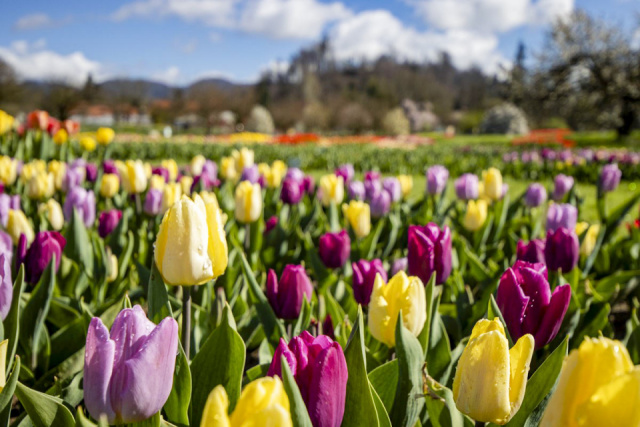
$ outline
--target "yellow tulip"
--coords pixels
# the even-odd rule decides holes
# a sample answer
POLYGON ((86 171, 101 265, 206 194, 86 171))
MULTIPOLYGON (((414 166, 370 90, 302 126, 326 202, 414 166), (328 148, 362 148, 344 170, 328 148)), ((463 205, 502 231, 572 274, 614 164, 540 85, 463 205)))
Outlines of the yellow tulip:
POLYGON ((343 212, 354 232, 357 238, 361 238, 366 237, 370 232, 371 228, 370 207, 368 204, 361 201, 351 200, 349 204, 343 204, 342 208, 343 212))
POLYGON ((168 170, 169 174, 169 179, 171 182, 175 182, 177 178, 178 172, 178 165, 176 161, 172 159, 166 159, 161 162, 161 166, 167 170, 168 170))
POLYGON ((65 144, 68 140, 68 134, 66 130, 61 128, 54 134, 53 139, 54 143, 57 145, 61 145, 65 144))
POLYGON ((229 402, 224 386, 219 385, 214 388, 209 395, 202 416, 200 427, 233 427, 266 426, 291 427, 292 423, 289 400, 279 376, 273 377, 263 377, 248 384, 242 392, 234 410, 232 414, 228 416, 229 402))
POLYGON ((403 197, 406 198, 411 192, 413 188, 413 180, 412 176, 408 175, 400 175, 397 177, 400 183, 403 197))
POLYGON ((581 222, 576 224, 575 233, 579 236, 586 231, 586 233, 583 239, 580 249, 581 254, 587 257, 592 253, 595 247, 598 235, 600 231, 600 224, 595 224, 590 226, 587 222, 581 222))
POLYGON ((34 160, 30 162, 25 164, 24 163, 22 170, 20 174, 20 178, 22 182, 27 183, 31 180, 31 178, 37 174, 46 172, 47 168, 46 163, 42 160, 34 160))
POLYGON ((0 110, 0 135, 2 135, 6 133, 12 129, 14 122, 14 117, 2 110, 0 110))
POLYGON ((403 326, 407 328, 414 336, 418 336, 422 330, 426 321, 426 295, 424 285, 417 276, 407 276, 404 271, 400 271, 385 284, 378 273, 375 278, 369 306, 368 326, 373 337, 390 347, 395 347, 395 331, 399 313, 402 311, 403 326))
POLYGON ((488 170, 483 172, 484 194, 491 200, 498 200, 502 197, 502 193, 503 181, 501 173, 497 168, 489 168, 488 170))
POLYGON ((29 198, 34 199, 42 199, 47 198, 52 196, 55 191, 54 175, 51 173, 39 172, 34 175, 30 179, 27 184, 27 194, 29 198))
POLYGON ((62 187, 67 170, 67 165, 63 162, 55 160, 51 160, 48 165, 48 170, 53 174, 55 187, 58 190, 62 189, 62 187))
POLYGON ((18 244, 21 235, 24 234, 29 245, 34 239, 35 235, 32 227, 24 213, 20 210, 9 210, 7 226, 6 232, 11 236, 14 245, 18 244))
POLYGON ((528 334, 521 337, 510 350, 503 326, 499 319, 491 320, 480 319, 474 327, 468 342, 459 360, 453 384, 453 395, 457 408, 463 413, 480 422, 490 422, 501 425, 507 423, 519 410, 524 397, 529 369, 535 343, 532 335, 528 334))
POLYGON ((232 150, 232 158, 234 159, 235 165, 236 170, 241 173, 244 169, 244 168, 252 166, 254 163, 254 152, 247 148, 242 148, 239 150, 232 150))
POLYGON ((145 165, 141 160, 128 160, 124 163, 120 162, 115 165, 118 168, 123 186, 126 191, 133 194, 144 192, 146 190, 148 181, 145 165))
POLYGON ((109 256, 109 266, 107 279, 107 283, 110 283, 116 280, 118 276, 118 259, 115 255, 111 253, 109 256))
POLYGON ((55 199, 51 198, 45 203, 41 204, 38 209, 40 213, 44 213, 49 223, 54 230, 59 231, 63 228, 64 224, 64 217, 62 209, 59 203, 55 199))
POLYGON ((191 159, 190 165, 190 169, 191 173, 193 176, 197 176, 201 174, 205 163, 206 163, 206 159, 203 155, 199 154, 195 156, 191 159))
POLYGON ((191 195, 191 188, 193 184, 193 178, 190 176, 186 176, 186 175, 181 177, 180 181, 180 185, 182 189, 183 194, 191 195))
POLYGON ((549 402, 542 419, 541 425, 550 427, 605 426, 637 426, 640 422, 640 412, 638 404, 640 385, 638 367, 634 368, 633 363, 626 348, 621 342, 602 337, 598 338, 586 338, 580 345, 578 349, 572 350, 565 360, 556 389, 549 402))
POLYGON ((81 148, 87 152, 91 152, 95 150, 97 145, 96 141, 93 137, 89 136, 83 136, 82 138, 81 136, 79 143, 81 148))
POLYGON ((271 167, 267 166, 267 170, 261 175, 264 175, 268 188, 275 188, 279 187, 287 171, 287 167, 285 163, 279 160, 278 160, 273 163, 271 167))
MULTIPOLYGON (((213 192, 202 191, 199 194, 207 207, 211 204, 213 206, 219 210, 219 203, 216 196, 213 192)), ((228 218, 227 214, 220 210, 221 214, 222 224, 226 224, 228 218)))
POLYGON ((230 181, 234 182, 238 179, 239 175, 234 162, 233 158, 229 157, 223 157, 220 162, 220 173, 223 178, 230 181))
POLYGON ((116 174, 104 174, 102 177, 100 192, 101 196, 106 198, 110 198, 117 194, 119 190, 120 182, 119 176, 116 174))
POLYGON ((0 344, 0 392, 3 390, 6 384, 6 363, 8 343, 8 339, 4 339, 0 344))
POLYGON ((99 145, 108 145, 114 140, 115 134, 114 130, 110 128, 104 127, 100 127, 96 132, 96 139, 99 145))
POLYGON ((16 180, 17 176, 17 161, 7 156, 0 156, 0 180, 3 184, 8 186, 13 184, 16 180))
POLYGON ((227 266, 228 258, 228 251, 225 232, 222 226, 220 210, 211 203, 205 204, 200 196, 196 195, 193 200, 184 196, 165 213, 156 239, 154 257, 157 266, 166 284, 187 286, 203 284, 223 274, 227 266))
POLYGON ((465 215, 463 219, 463 225, 467 230, 472 231, 476 231, 480 229, 486 221, 488 210, 487 202, 483 200, 468 200, 467 207, 465 215))
POLYGON ((260 185, 258 183, 252 184, 248 181, 242 181, 237 187, 235 191, 235 219, 242 223, 248 223, 255 222, 262 215, 262 194, 260 185))
POLYGON ((164 189, 165 185, 165 181, 163 176, 159 175, 152 175, 149 181, 149 188, 152 189, 156 189, 161 191, 164 189))
POLYGON ((344 181, 342 177, 334 174, 322 176, 319 182, 319 186, 321 194, 321 199, 323 206, 329 206, 333 202, 337 204, 342 202, 344 195, 344 181))
POLYGON ((171 208, 182 196, 182 189, 179 183, 170 183, 165 186, 163 190, 162 205, 162 211, 164 212, 171 208))
POLYGON ((258 171, 260 175, 265 176, 265 177, 271 173, 271 166, 270 166, 266 163, 259 163, 258 166, 258 171))

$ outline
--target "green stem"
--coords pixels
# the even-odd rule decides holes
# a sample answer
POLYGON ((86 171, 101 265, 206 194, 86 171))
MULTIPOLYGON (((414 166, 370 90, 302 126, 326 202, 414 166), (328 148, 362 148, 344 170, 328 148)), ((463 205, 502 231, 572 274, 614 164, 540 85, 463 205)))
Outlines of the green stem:
POLYGON ((190 356, 190 344, 191 322, 191 286, 183 286, 182 289, 183 293, 182 297, 183 301, 182 312, 182 343, 186 358, 189 360, 190 356))

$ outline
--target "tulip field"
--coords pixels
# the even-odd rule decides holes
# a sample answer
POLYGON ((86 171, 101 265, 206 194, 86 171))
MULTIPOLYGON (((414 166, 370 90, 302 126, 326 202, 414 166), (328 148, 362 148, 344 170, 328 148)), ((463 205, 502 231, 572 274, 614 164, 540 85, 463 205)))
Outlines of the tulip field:
POLYGON ((640 154, 629 148, 574 148, 494 146, 443 146, 444 142, 412 149, 388 149, 361 144, 283 146, 276 144, 116 143, 111 128, 82 133, 74 122, 59 122, 41 111, 31 113, 23 125, 0 113, 0 426, 290 426, 303 427, 372 426, 640 426, 640 154))

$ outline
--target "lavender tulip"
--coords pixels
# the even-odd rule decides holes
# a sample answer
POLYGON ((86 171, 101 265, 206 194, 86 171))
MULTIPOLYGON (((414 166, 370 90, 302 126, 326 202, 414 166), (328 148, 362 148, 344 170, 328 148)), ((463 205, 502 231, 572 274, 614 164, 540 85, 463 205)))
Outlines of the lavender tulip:
POLYGON ((395 276, 398 272, 403 271, 407 272, 408 268, 408 259, 407 257, 403 257, 393 261, 390 271, 389 276, 391 277, 395 276))
POLYGON ((606 192, 610 192, 615 190, 618 186, 620 182, 622 174, 616 163, 612 163, 604 166, 601 171, 599 178, 599 187, 601 191, 606 192))
POLYGON ((11 196, 4 194, 0 194, 0 223, 4 229, 7 227, 9 213, 11 201, 11 196))
POLYGON ((54 271, 57 272, 59 268, 62 253, 66 244, 66 240, 58 231, 43 231, 37 233, 34 240, 25 252, 26 244, 19 252, 20 262, 24 262, 25 268, 25 279, 27 283, 36 284, 39 280, 55 254, 55 262, 54 271))
POLYGON ((95 208, 96 210, 95 197, 93 191, 88 191, 81 187, 73 187, 67 195, 63 209, 65 218, 70 221, 73 216, 74 209, 78 211, 86 227, 92 227, 95 220, 95 208))
POLYGON ((400 181, 395 177, 386 177, 382 182, 383 189, 390 195, 391 202, 399 202, 402 198, 402 189, 400 181))
POLYGON ((302 198, 303 194, 303 189, 300 182, 292 178, 285 178, 283 181, 281 190, 280 197, 283 203, 287 204, 292 205, 298 204, 302 198))
POLYGON ((355 263, 352 263, 353 275, 352 283, 353 293, 356 302, 364 306, 369 304, 375 278, 378 273, 386 284, 387 278, 388 280, 387 274, 383 267, 382 263, 380 259, 375 259, 371 261, 361 260, 355 263))
POLYGON ((542 184, 538 183, 532 183, 528 188, 525 194, 525 199, 524 197, 525 204, 529 207, 537 207, 541 205, 545 202, 547 198, 547 194, 546 190, 542 184))
POLYGON ((348 374, 346 362, 343 351, 339 344, 324 334, 314 337, 304 330, 301 335, 292 339, 288 346, 282 338, 276 350, 267 375, 282 377, 281 370, 281 360, 283 356, 290 367, 308 411, 313 427, 340 427, 344 415, 348 374))
POLYGON ((410 275, 419 277, 425 285, 430 279, 435 272, 436 278, 436 284, 443 284, 450 275, 452 266, 452 252, 451 233, 449 227, 445 226, 441 229, 436 223, 430 223, 424 226, 409 226, 408 235, 408 269, 410 275))
POLYGON ((545 263, 545 257, 544 253, 545 249, 545 244, 544 240, 540 239, 534 239, 526 243, 520 239, 517 244, 517 260, 523 261, 531 263, 545 263))
POLYGON ((350 199, 354 200, 358 200, 362 201, 365 197, 365 187, 362 181, 352 181, 348 183, 347 188, 348 194, 350 199))
POLYGON ((311 300, 313 289, 311 282, 305 271, 304 267, 300 265, 286 265, 282 273, 279 282, 274 270, 270 269, 267 276, 266 291, 266 295, 274 311, 279 318, 288 319, 296 319, 299 317, 303 302, 305 298, 310 302, 311 300))
POLYGON ((344 177, 343 178, 344 183, 347 184, 354 178, 355 173, 354 166, 351 164, 346 164, 339 166, 335 171, 335 175, 339 177, 340 176, 344 177))
POLYGON ((202 168, 201 176, 208 178, 208 182, 215 183, 218 179, 218 168, 216 163, 210 160, 206 160, 202 168))
POLYGON ((13 243, 12 239, 10 235, 4 231, 0 230, 0 255, 5 255, 9 265, 12 265, 13 257, 13 243))
POLYGON ((143 209, 146 214, 150 216, 154 216, 158 215, 161 211, 162 206, 163 194, 161 190, 155 189, 150 189, 146 195, 144 204, 143 209))
POLYGON ((287 169, 287 172, 285 176, 285 179, 292 179, 300 184, 302 184, 305 177, 304 172, 298 168, 297 167, 294 167, 287 169))
POLYGON ((547 232, 547 236, 545 244, 545 257, 547 268, 553 271, 561 270, 564 273, 570 272, 577 265, 579 258, 579 241, 574 229, 569 229, 561 227, 554 231, 550 230, 547 232))
POLYGON ((104 238, 112 232, 116 228, 120 221, 122 217, 122 211, 115 209, 113 209, 108 211, 102 212, 99 217, 98 234, 99 232, 100 237, 104 238))
POLYGON ((477 176, 470 173, 466 173, 459 177, 455 182, 455 189, 457 197, 462 200, 474 200, 478 198, 479 185, 479 181, 477 176))
POLYGON ((509 184, 507 183, 503 183, 502 186, 500 198, 502 199, 503 198, 506 196, 509 190, 509 184))
POLYGON ((329 232, 320 237, 319 242, 319 255, 324 264, 328 268, 339 268, 343 266, 350 257, 351 243, 349 236, 345 230, 341 230, 340 232, 329 232))
POLYGON ((573 230, 575 228, 577 221, 577 210, 575 206, 568 204, 552 204, 549 208, 547 214, 547 230, 554 231, 562 227, 573 230))
POLYGON ((0 253, 0 317, 3 321, 7 316, 11 307, 13 292, 13 285, 11 269, 11 262, 6 253, 0 253))
POLYGON ((552 198, 556 201, 561 201, 574 185, 574 178, 563 174, 557 174, 554 179, 554 189, 552 198))
POLYGON ((447 181, 449 177, 449 172, 447 168, 441 165, 436 165, 431 167, 427 171, 427 193, 430 195, 437 195, 441 194, 444 190, 446 186, 447 181))
POLYGON ((241 175, 240 181, 248 181, 252 183, 253 184, 259 181, 260 177, 260 173, 259 173, 257 165, 252 165, 252 166, 244 168, 241 175))
POLYGON ((84 171, 78 168, 68 168, 64 177, 62 184, 62 189, 66 192, 70 192, 74 188, 81 185, 84 178, 84 171))
POLYGON ((552 293, 547 278, 547 269, 543 264, 537 263, 533 264, 517 260, 513 267, 509 268, 501 277, 496 300, 512 338, 516 341, 525 334, 530 334, 534 336, 536 349, 540 349, 554 339, 559 330, 569 305, 571 294, 571 288, 569 284, 558 286, 552 293))
POLYGON ((380 179, 380 175, 378 172, 370 171, 365 173, 364 179, 365 195, 365 199, 370 200, 376 194, 382 191, 382 185, 380 179))
POLYGON ((370 213, 373 218, 380 218, 384 216, 389 212, 391 203, 391 197, 388 192, 383 190, 373 195, 370 199, 370 213))
POLYGON ((162 408, 171 392, 178 344, 178 324, 171 316, 164 319, 157 326, 148 319, 139 305, 123 310, 116 317, 110 332, 98 317, 91 319, 86 341, 84 372, 84 402, 89 413, 97 420, 104 414, 110 424, 134 423, 148 419, 162 408))

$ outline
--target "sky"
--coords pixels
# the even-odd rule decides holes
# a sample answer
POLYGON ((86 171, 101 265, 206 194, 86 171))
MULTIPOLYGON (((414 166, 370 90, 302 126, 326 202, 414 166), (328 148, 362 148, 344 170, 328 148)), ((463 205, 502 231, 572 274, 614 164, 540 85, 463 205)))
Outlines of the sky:
MULTIPOLYGON (((579 8, 631 31, 640 20, 640 2, 636 0, 106 0, 4 0, 0 22, 0 57, 11 65, 21 79, 62 80, 81 86, 89 73, 99 82, 116 77, 145 78, 173 85, 186 85, 201 78, 220 77, 236 82, 255 82, 262 72, 286 67, 291 56, 301 48, 312 44, 325 35, 329 38, 335 57, 340 60, 373 60, 388 53, 412 61, 434 60, 442 51, 448 52, 456 66, 463 68, 478 66, 489 74, 509 65, 521 40, 532 53, 544 47, 544 36, 551 22, 579 8)), ((636 41, 640 46, 640 30, 636 35, 636 41)))

